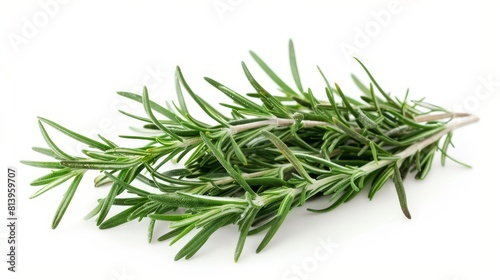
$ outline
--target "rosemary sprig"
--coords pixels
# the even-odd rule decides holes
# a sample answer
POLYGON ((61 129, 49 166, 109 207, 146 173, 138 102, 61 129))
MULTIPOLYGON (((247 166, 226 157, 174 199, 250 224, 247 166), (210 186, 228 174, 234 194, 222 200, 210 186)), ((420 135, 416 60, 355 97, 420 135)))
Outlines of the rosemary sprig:
POLYGON ((351 199, 368 187, 370 200, 392 178, 402 210, 406 218, 410 218, 403 182, 408 173, 415 172, 418 179, 424 179, 430 170, 436 151, 441 151, 444 165, 455 129, 477 121, 477 117, 463 113, 448 112, 443 108, 420 101, 409 102, 407 94, 403 100, 393 97, 384 91, 364 65, 357 59, 371 81, 367 87, 354 75, 353 79, 362 92, 361 101, 346 95, 337 83, 332 87, 325 74, 318 69, 325 82, 327 101, 322 101, 302 85, 292 40, 289 44, 290 66, 296 89, 286 84, 262 59, 251 51, 251 56, 278 86, 281 93, 272 94, 257 82, 246 65, 242 63, 243 71, 255 93, 243 95, 209 77, 204 79, 235 103, 221 105, 231 109, 231 116, 224 115, 190 88, 180 68, 176 71, 176 88, 178 103, 166 108, 150 100, 146 87, 141 95, 124 92, 118 94, 143 104, 145 116, 138 116, 125 112, 121 113, 144 123, 145 128, 157 131, 156 137, 131 135, 121 137, 141 140, 146 143, 138 148, 120 147, 102 136, 97 140, 88 138, 47 119, 39 118, 40 130, 49 148, 34 147, 33 150, 51 158, 51 161, 22 161, 26 165, 51 169, 50 173, 34 180, 31 185, 41 187, 32 197, 38 196, 72 179, 54 218, 52 228, 57 227, 87 170, 98 170, 102 173, 95 180, 96 186, 111 185, 107 196, 99 200, 97 206, 86 218, 96 217, 97 225, 103 230, 135 220, 149 219, 148 238, 151 242, 156 222, 170 221, 170 231, 159 237, 160 241, 171 239, 173 244, 193 231, 198 231, 181 249, 174 259, 191 258, 217 229, 234 223, 240 232, 234 256, 236 262, 240 256, 247 236, 265 231, 265 235, 257 249, 257 253, 268 245, 292 209, 305 204, 311 198, 318 195, 329 196, 330 205, 323 209, 308 209, 314 212, 328 212, 351 199), (57 146, 44 127, 49 126, 90 147, 82 151, 86 158, 69 155, 57 146), (188 110, 183 92, 187 92, 212 121, 213 125, 194 118, 188 110), (168 162, 182 162, 182 168, 167 170, 164 165, 168 162), (112 217, 108 215, 111 208, 117 206, 125 209, 112 217), (444 143, 440 146, 440 139, 446 135, 444 143))

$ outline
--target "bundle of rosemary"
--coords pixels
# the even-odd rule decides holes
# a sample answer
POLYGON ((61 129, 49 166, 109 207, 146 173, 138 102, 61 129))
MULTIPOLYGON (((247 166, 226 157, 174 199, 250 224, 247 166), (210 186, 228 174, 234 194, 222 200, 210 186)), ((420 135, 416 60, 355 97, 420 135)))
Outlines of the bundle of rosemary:
POLYGON ((193 91, 186 81, 179 67, 176 73, 176 89, 178 100, 164 107, 151 100, 145 87, 142 95, 118 91, 121 96, 143 103, 145 117, 125 112, 120 112, 144 123, 144 127, 158 132, 157 137, 133 135, 120 137, 145 141, 144 145, 136 148, 121 147, 101 135, 99 140, 88 138, 47 119, 39 118, 39 126, 48 148, 36 147, 32 149, 53 159, 49 161, 22 161, 26 165, 51 169, 50 173, 33 181, 31 185, 42 187, 31 197, 36 197, 70 180, 69 186, 57 210, 52 225, 53 229, 58 226, 84 175, 89 170, 99 170, 101 174, 95 180, 95 186, 111 185, 107 196, 99 200, 97 206, 86 218, 95 217, 100 230, 110 228, 135 220, 149 219, 148 240, 152 239, 156 222, 168 221, 171 229, 157 240, 173 239, 171 245, 193 231, 197 231, 178 253, 174 259, 191 258, 217 229, 232 224, 237 226, 239 233, 234 258, 236 262, 242 251, 247 236, 265 231, 265 235, 256 252, 261 251, 269 243, 293 208, 304 205, 311 197, 328 195, 330 204, 326 209, 308 209, 313 212, 327 212, 352 199, 364 188, 369 188, 370 199, 392 178, 403 213, 410 218, 402 180, 411 172, 416 172, 416 179, 424 179, 430 170, 436 152, 440 151, 442 164, 448 156, 447 151, 451 144, 453 130, 479 120, 476 116, 463 113, 454 113, 422 101, 408 101, 408 92, 402 100, 392 96, 382 89, 364 65, 358 61, 371 81, 367 87, 353 75, 353 80, 361 91, 361 102, 346 95, 337 84, 331 85, 322 71, 318 69, 325 82, 325 100, 318 99, 310 90, 303 87, 300 79, 293 44, 290 40, 289 47, 290 68, 297 88, 293 89, 274 73, 267 64, 251 51, 251 56, 278 86, 280 93, 272 94, 257 82, 246 65, 242 63, 243 71, 254 91, 245 96, 210 78, 204 79, 231 99, 233 104, 219 104, 231 110, 230 116, 223 114, 193 91), (45 129, 47 125, 88 146, 83 152, 84 157, 67 154, 55 144, 45 129), (211 119, 212 124, 193 117, 185 101, 183 91, 187 93, 211 119), (169 170, 165 167, 167 162, 181 162, 184 167, 169 170), (115 206, 125 210, 108 218, 110 209, 115 206))

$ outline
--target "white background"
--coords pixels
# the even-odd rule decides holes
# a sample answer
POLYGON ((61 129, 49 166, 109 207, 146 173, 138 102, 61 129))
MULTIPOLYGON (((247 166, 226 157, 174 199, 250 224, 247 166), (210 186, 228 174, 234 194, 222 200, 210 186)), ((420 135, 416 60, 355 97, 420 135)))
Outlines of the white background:
MULTIPOLYGON (((41 1, 1 1, 1 27, 0 90, 2 95, 1 167, 4 173, 8 165, 18 167, 18 273, 7 273, 5 262, 0 267, 4 279, 196 279, 200 277, 231 279, 436 279, 442 280, 500 279, 500 270, 493 265, 500 263, 500 193, 496 179, 498 152, 498 111, 500 90, 499 51, 499 6, 496 1, 409 1, 247 1, 243 0, 167 1, 74 1, 61 2, 41 1), (481 122, 455 132, 453 156, 474 166, 471 170, 450 162, 443 168, 435 157, 435 166, 425 181, 406 180, 406 189, 413 220, 406 220, 400 211, 395 191, 389 183, 370 202, 364 194, 330 213, 316 215, 298 208, 289 217, 268 247, 259 254, 253 253, 263 235, 249 237, 239 264, 231 260, 238 233, 235 227, 228 227, 215 234, 193 259, 174 262, 173 258, 182 242, 171 247, 166 243, 146 243, 146 222, 132 224, 101 232, 92 221, 82 221, 83 217, 107 191, 93 189, 91 174, 85 178, 58 229, 51 231, 49 223, 66 187, 61 186, 34 200, 27 199, 36 189, 28 183, 45 172, 19 164, 21 159, 41 159, 29 148, 45 145, 39 133, 36 116, 44 116, 87 135, 99 133, 118 141, 116 134, 130 133, 129 126, 138 125, 119 116, 118 109, 141 113, 140 106, 125 101, 113 93, 121 90, 136 91, 146 83, 153 99, 160 102, 174 97, 173 75, 176 64, 181 66, 188 81, 199 94, 214 103, 226 99, 201 78, 209 76, 241 92, 251 91, 239 65, 243 59, 267 88, 276 88, 258 69, 247 52, 252 48, 289 83, 293 82, 288 68, 287 44, 290 37, 294 40, 303 83, 320 94, 324 86, 315 68, 319 64, 332 81, 339 83, 350 95, 358 94, 348 75, 355 73, 367 80, 350 56, 357 56, 366 64, 384 88, 400 98, 409 86, 412 98, 426 97, 429 102, 479 115, 481 122), (330 253, 322 248, 320 240, 336 243, 330 253), (319 261, 313 252, 320 252, 322 257, 319 261)), ((80 147, 69 139, 55 137, 62 147, 71 153, 80 147)), ((5 257, 7 228, 0 226, 1 253, 5 257)), ((1 191, 1 208, 5 209, 5 191, 1 191)), ((166 226, 160 226, 155 237, 166 231, 166 226)), ((323 205, 323 200, 311 204, 323 205)))

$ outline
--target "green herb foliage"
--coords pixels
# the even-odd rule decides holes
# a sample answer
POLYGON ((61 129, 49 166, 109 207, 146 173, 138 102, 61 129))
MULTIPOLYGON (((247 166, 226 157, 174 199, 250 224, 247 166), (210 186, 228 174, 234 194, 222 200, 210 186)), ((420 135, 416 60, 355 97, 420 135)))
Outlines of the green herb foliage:
POLYGON ((126 112, 121 113, 145 123, 145 128, 157 131, 156 136, 127 135, 121 137, 142 140, 144 145, 136 148, 120 147, 102 136, 98 140, 88 138, 47 119, 39 118, 39 126, 48 148, 34 147, 35 151, 52 158, 48 161, 22 161, 28 166, 52 169, 50 173, 34 180, 31 185, 40 187, 32 197, 36 197, 66 182, 71 182, 56 212, 52 227, 57 227, 87 170, 99 170, 100 174, 95 181, 96 186, 111 185, 107 196, 99 200, 97 206, 86 218, 96 217, 97 225, 103 230, 135 220, 149 219, 148 240, 155 234, 155 224, 168 221, 171 230, 157 239, 161 241, 172 238, 172 244, 189 235, 191 239, 180 250, 174 259, 191 258, 219 228, 234 224, 239 231, 234 258, 236 262, 242 253, 247 236, 261 232, 266 232, 256 252, 263 250, 278 232, 290 211, 316 196, 328 196, 330 205, 323 209, 308 209, 314 212, 327 212, 350 200, 367 187, 370 200, 392 178, 404 216, 410 218, 403 181, 407 174, 415 172, 418 179, 424 179, 431 168, 435 152, 441 150, 443 164, 447 158, 453 130, 467 124, 477 121, 477 117, 462 113, 453 113, 421 101, 410 102, 407 95, 401 100, 384 91, 364 65, 358 61, 370 80, 368 86, 352 76, 361 91, 361 101, 349 96, 335 82, 332 87, 325 74, 318 69, 325 82, 326 97, 320 98, 302 84, 292 41, 289 45, 290 66, 295 89, 283 81, 262 59, 252 52, 252 56, 260 67, 279 86, 279 92, 273 94, 256 81, 249 68, 242 62, 243 71, 254 93, 244 95, 211 78, 205 78, 208 83, 232 100, 234 104, 221 104, 231 109, 230 116, 222 113, 190 88, 180 68, 176 72, 177 103, 164 107, 150 100, 146 87, 141 95, 119 91, 120 96, 142 103, 145 116, 136 116, 126 112), (88 146, 83 152, 85 158, 69 155, 56 145, 45 128, 51 127, 88 146), (188 94, 207 115, 207 120, 196 120, 187 109, 184 92, 188 94), (182 162, 182 167, 170 170, 165 165, 169 162, 182 162), (124 209, 114 216, 109 216, 110 208, 124 209), (444 144, 440 145, 441 136, 445 136, 444 144))

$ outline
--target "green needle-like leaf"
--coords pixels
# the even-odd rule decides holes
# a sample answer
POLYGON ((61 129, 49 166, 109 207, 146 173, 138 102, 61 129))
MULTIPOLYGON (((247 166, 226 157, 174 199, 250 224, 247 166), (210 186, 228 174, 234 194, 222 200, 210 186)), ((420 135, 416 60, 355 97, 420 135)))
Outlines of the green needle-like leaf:
POLYGON ((32 150, 47 156, 54 158, 58 158, 58 155, 55 153, 50 149, 39 147, 32 147, 32 150))
POLYGON ((175 84, 177 97, 179 104, 181 110, 180 111, 184 114, 189 114, 185 100, 180 83, 180 80, 178 76, 176 74, 175 80, 175 84))
POLYGON ((141 204, 137 204, 132 206, 121 212, 111 217, 99 225, 99 229, 107 229, 115 227, 125 223, 129 221, 129 217, 132 213, 144 205, 143 204, 142 202, 141 204))
POLYGON ((235 154, 241 163, 243 163, 243 165, 247 165, 248 163, 248 161, 245 155, 241 149, 232 136, 229 136, 230 141, 235 154))
POLYGON ((224 156, 222 152, 218 149, 215 146, 211 141, 204 133, 200 133, 200 137, 220 163, 229 174, 232 178, 234 178, 237 183, 239 183, 242 188, 247 192, 253 196, 257 195, 256 194, 241 175, 241 174, 236 171, 230 164, 230 163, 226 161, 224 156))
POLYGON ((66 168, 59 162, 51 162, 33 161, 28 161, 24 160, 20 162, 22 163, 30 166, 41 168, 57 169, 61 169, 66 168))
POLYGON ((157 201, 171 207, 178 207, 191 208, 206 207, 220 205, 230 204, 241 205, 245 205, 246 201, 242 199, 229 197, 225 198, 221 197, 214 197, 183 193, 181 192, 175 192, 177 193, 172 193, 153 195, 149 195, 149 198, 154 201, 157 201))
POLYGON ((234 261, 237 262, 238 261, 243 249, 250 227, 259 211, 259 209, 257 208, 251 208, 243 218, 241 221, 240 228, 240 233, 239 237, 235 251, 234 257, 234 261))
POLYGON ((44 136, 44 139, 53 152, 60 158, 67 159, 73 159, 73 157, 72 157, 61 150, 51 139, 45 129, 41 121, 38 122, 43 138, 44 136))
POLYGON ((227 215, 204 226, 201 231, 198 232, 178 253, 175 257, 175 261, 185 257, 188 259, 194 255, 204 244, 215 231, 220 228, 232 222, 235 216, 231 215, 227 215))
MULTIPOLYGON (((173 113, 155 102, 150 100, 149 103, 149 107, 150 105, 151 109, 163 115, 172 121, 176 122, 178 121, 178 117, 173 113)), ((118 95, 125 97, 140 103, 142 104, 143 102, 143 97, 144 96, 133 93, 127 92, 117 92, 118 95)))
POLYGON ((399 200, 401 207, 402 210, 405 216, 409 219, 411 219, 411 215, 408 209, 407 201, 404 187, 403 180, 401 176, 399 168, 397 164, 394 164, 393 170, 394 170, 393 180, 395 185, 399 200))
POLYGON ((277 148, 287 159, 294 167, 296 171, 310 183, 312 183, 313 180, 305 169, 301 163, 289 148, 277 137, 273 134, 267 131, 263 130, 261 134, 271 141, 277 148))
POLYGON ((60 162, 61 165, 67 167, 77 169, 83 169, 106 170, 125 170, 132 167, 137 165, 141 161, 141 157, 133 157, 131 158, 126 158, 122 160, 105 161, 101 160, 65 160, 60 162))
POLYGON ((245 74, 250 83, 258 93, 262 101, 266 106, 270 112, 279 117, 286 117, 291 118, 292 114, 288 108, 281 103, 281 101, 264 89, 254 78, 244 63, 242 61, 242 66, 245 74))
POLYGON ((178 66, 177 68, 177 75, 179 78, 182 84, 188 93, 195 101, 205 113, 220 124, 227 127, 227 123, 228 118, 226 117, 221 113, 196 94, 194 93, 185 80, 181 70, 178 66))
POLYGON ((304 92, 300 79, 296 58, 293 42, 292 40, 289 40, 289 54, 290 66, 293 77, 299 92, 304 92))
POLYGON ((292 96, 298 96, 298 94, 292 89, 276 75, 274 71, 272 71, 269 67, 258 55, 251 51, 250 50, 250 54, 257 63, 273 81, 282 89, 285 94, 292 96))
POLYGON ((183 229, 180 233, 178 233, 176 237, 171 241, 170 245, 172 245, 174 244, 183 237, 185 236, 195 228, 195 224, 191 224, 191 225, 185 227, 184 230, 183 228, 179 228, 179 229, 183 229))
POLYGON ((270 228, 266 234, 264 238, 259 245, 256 252, 258 253, 264 249, 268 244, 274 236, 284 221, 291 208, 294 198, 295 197, 291 194, 287 194, 284 198, 278 210, 278 211, 277 215, 272 224, 270 228))
POLYGON ((442 166, 444 166, 446 160, 448 147, 450 146, 452 140, 453 134, 452 132, 449 132, 447 135, 443 144, 441 158, 441 162, 442 166))
POLYGON ((83 173, 81 173, 76 175, 73 181, 69 187, 64 195, 63 199, 59 205, 58 209, 57 209, 52 223, 52 227, 53 229, 57 228, 69 205, 73 197, 80 182, 83 177, 83 173))
POLYGON ((119 179, 111 174, 111 173, 104 171, 104 173, 106 176, 108 178, 113 182, 119 185, 130 192, 136 194, 140 196, 146 196, 150 195, 150 193, 138 188, 134 187, 127 183, 119 179))
POLYGON ((373 182, 368 196, 370 200, 372 199, 376 192, 378 192, 383 185, 393 176, 394 172, 394 168, 386 168, 373 182))
POLYGON ((110 148, 112 147, 110 147, 97 141, 91 139, 65 128, 56 123, 44 118, 38 117, 39 120, 49 125, 63 133, 78 141, 100 150, 104 151, 110 148))
POLYGON ((32 195, 31 194, 30 198, 34 198, 48 191, 49 190, 54 188, 60 185, 65 182, 76 175, 75 174, 74 172, 70 172, 72 173, 67 173, 63 175, 59 176, 54 180, 51 181, 36 192, 32 195))
POLYGON ((182 138, 178 136, 169 129, 162 124, 154 115, 150 106, 150 102, 148 92, 146 87, 144 87, 143 90, 143 100, 142 102, 145 110, 147 114, 153 123, 161 130, 173 138, 178 140, 182 142, 182 138))
POLYGON ((269 112, 265 110, 259 105, 241 95, 221 84, 209 78, 205 77, 205 80, 218 89, 237 103, 250 110, 253 111, 260 113, 265 116, 269 116, 269 112))
POLYGON ((380 86, 369 71, 366 67, 359 59, 355 58, 354 58, 362 67, 365 71, 369 77, 372 82, 378 90, 390 104, 398 106, 396 102, 390 97, 390 95, 385 92, 380 86))
POLYGON ((45 185, 50 183, 56 180, 65 175, 72 172, 72 170, 68 168, 63 168, 65 169, 60 169, 40 177, 32 181, 30 185, 35 186, 45 185))
MULTIPOLYGON (((111 188, 108 194, 104 200, 101 210, 97 218, 96 225, 100 226, 106 217, 109 212, 114 201, 118 195, 120 193, 121 193, 123 188, 118 183, 114 183, 111 188)), ((120 180, 126 180, 128 175, 130 171, 125 169, 126 170, 121 170, 117 178, 120 180)))

